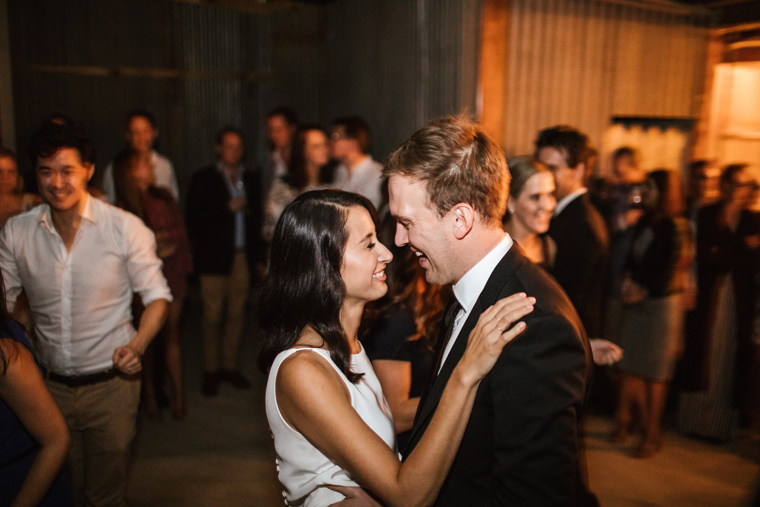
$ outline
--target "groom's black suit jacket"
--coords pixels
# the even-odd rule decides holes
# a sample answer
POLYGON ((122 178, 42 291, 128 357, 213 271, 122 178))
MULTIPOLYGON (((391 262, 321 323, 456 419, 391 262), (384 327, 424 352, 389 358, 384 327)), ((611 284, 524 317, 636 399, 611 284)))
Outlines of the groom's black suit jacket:
POLYGON ((526 331, 506 346, 492 371, 481 382, 461 445, 435 505, 440 506, 551 505, 574 506, 578 472, 579 423, 586 394, 592 361, 587 337, 576 311, 557 282, 541 268, 527 259, 517 245, 513 244, 494 270, 457 338, 439 374, 420 402, 409 444, 404 455, 408 455, 419 441, 433 416, 444 388, 455 366, 463 354, 470 333, 482 312, 501 298, 520 292, 536 297, 535 310, 523 319, 527 325, 526 331))

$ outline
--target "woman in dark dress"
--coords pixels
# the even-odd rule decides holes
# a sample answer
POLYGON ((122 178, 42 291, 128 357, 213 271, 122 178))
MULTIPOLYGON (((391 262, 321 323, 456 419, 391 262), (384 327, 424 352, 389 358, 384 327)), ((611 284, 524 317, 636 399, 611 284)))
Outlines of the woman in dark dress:
POLYGON ((682 216, 684 206, 678 174, 668 170, 655 170, 648 174, 644 197, 645 213, 634 228, 630 247, 625 264, 625 274, 622 290, 623 311, 620 333, 620 345, 626 352, 619 365, 621 380, 616 430, 612 440, 623 444, 636 414, 645 437, 636 451, 636 456, 642 458, 649 457, 659 450, 661 443, 661 424, 668 388, 683 347, 683 292, 691 254, 688 248, 688 224, 682 216))
POLYGON ((69 483, 60 471, 70 447, 70 437, 67 425, 58 407, 44 384, 39 364, 30 343, 23 330, 9 315, 6 306, 3 284, 0 277, 0 505, 65 507, 73 505, 73 497, 69 483))
MULTIPOLYGON (((155 175, 148 159, 135 152, 125 152, 114 161, 114 176, 116 184, 117 204, 140 217, 155 234, 157 247, 157 255, 163 262, 162 270, 173 296, 166 322, 161 334, 165 350, 165 364, 171 386, 170 409, 173 417, 179 421, 186 417, 185 391, 183 386, 180 335, 179 330, 183 303, 187 288, 187 277, 192 270, 192 262, 189 243, 182 215, 178 205, 167 188, 155 186, 155 175)), ((143 358, 143 408, 149 418, 160 419, 155 383, 156 357, 155 345, 151 344, 143 358)), ((135 312, 135 321, 139 320, 141 308, 135 312)))
POLYGON ((697 275, 698 291, 694 330, 687 338, 684 356, 685 388, 680 400, 678 424, 683 431, 692 435, 724 441, 731 439, 739 421, 740 411, 752 397, 757 395, 758 384, 750 380, 755 367, 752 338, 756 307, 755 298, 754 277, 760 268, 760 222, 756 212, 749 211, 757 185, 744 163, 726 166, 720 179, 722 199, 719 203, 702 208, 698 213, 697 226, 697 275))

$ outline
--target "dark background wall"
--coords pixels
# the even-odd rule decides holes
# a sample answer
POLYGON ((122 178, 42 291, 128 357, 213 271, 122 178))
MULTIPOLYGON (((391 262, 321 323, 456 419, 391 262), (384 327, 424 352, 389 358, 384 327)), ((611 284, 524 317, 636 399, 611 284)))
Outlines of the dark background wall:
POLYGON ((98 150, 98 166, 102 169, 123 145, 123 118, 133 108, 146 108, 157 117, 160 135, 158 146, 175 164, 181 186, 185 184, 192 170, 211 160, 214 131, 226 124, 239 124, 254 142, 260 137, 260 119, 267 104, 267 91, 272 79, 269 18, 188 4, 139 0, 119 0, 104 2, 93 0, 48 0, 35 2, 12 1, 8 3, 13 75, 17 147, 23 150, 36 127, 53 112, 60 112, 84 122, 98 150))
POLYGON ((430 118, 464 110, 475 113, 478 1, 454 0, 403 2, 380 2, 372 0, 335 1, 326 7, 292 4, 244 10, 189 3, 146 0, 43 0, 37 1, 7 0, 14 104, 16 148, 23 151, 35 129, 52 113, 60 112, 84 122, 96 146, 101 170, 123 146, 123 117, 134 108, 145 108, 156 114, 160 135, 157 148, 174 162, 181 189, 185 189, 192 171, 213 160, 213 134, 225 124, 239 125, 248 136, 248 165, 261 165, 266 152, 262 118, 272 106, 283 104, 293 107, 304 121, 328 123, 336 116, 355 113, 366 117, 375 131, 375 158, 383 160, 403 139, 430 118))

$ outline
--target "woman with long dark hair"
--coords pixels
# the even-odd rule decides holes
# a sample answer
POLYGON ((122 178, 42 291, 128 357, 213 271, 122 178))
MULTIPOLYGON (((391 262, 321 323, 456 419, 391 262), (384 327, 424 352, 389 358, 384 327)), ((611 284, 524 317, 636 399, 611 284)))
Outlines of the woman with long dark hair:
POLYGON ((73 497, 68 481, 60 472, 68 452, 70 444, 69 431, 63 416, 46 387, 33 349, 22 327, 10 317, 6 305, 4 285, 0 274, 0 505, 63 507, 73 505, 73 497))
POLYGON ((389 505, 429 505, 435 500, 462 438, 479 383, 495 363, 504 345, 525 329, 523 322, 511 328, 511 324, 532 310, 533 300, 520 293, 501 301, 484 313, 469 338, 468 347, 445 389, 437 410, 421 441, 402 464, 396 455, 393 421, 374 372, 357 336, 365 304, 386 294, 385 268, 393 256, 375 237, 374 208, 367 199, 356 194, 332 190, 306 192, 285 208, 274 232, 269 273, 261 303, 261 325, 266 341, 258 362, 269 374, 266 392, 267 415, 278 456, 279 478, 288 502, 311 507, 330 505, 345 498, 331 487, 361 486, 389 505))
POLYGON ((275 225, 285 206, 300 194, 306 191, 317 189, 324 181, 322 172, 329 161, 329 149, 327 133, 321 126, 314 124, 307 124, 300 127, 296 133, 289 166, 288 174, 274 181, 267 195, 264 207, 264 222, 262 226, 262 236, 266 243, 271 242, 275 225))

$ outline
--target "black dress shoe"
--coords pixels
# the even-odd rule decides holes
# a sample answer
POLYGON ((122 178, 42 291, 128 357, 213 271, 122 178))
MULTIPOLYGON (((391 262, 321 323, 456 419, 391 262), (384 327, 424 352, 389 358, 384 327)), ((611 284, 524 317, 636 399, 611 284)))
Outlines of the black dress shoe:
POLYGON ((237 370, 221 370, 219 373, 219 378, 221 381, 225 381, 229 383, 238 389, 247 389, 251 388, 251 383, 237 370))
POLYGON ((218 395, 219 389, 219 374, 215 372, 204 372, 204 375, 202 385, 202 394, 207 397, 213 397, 218 395))

